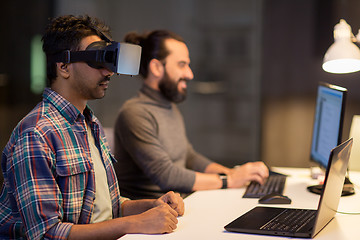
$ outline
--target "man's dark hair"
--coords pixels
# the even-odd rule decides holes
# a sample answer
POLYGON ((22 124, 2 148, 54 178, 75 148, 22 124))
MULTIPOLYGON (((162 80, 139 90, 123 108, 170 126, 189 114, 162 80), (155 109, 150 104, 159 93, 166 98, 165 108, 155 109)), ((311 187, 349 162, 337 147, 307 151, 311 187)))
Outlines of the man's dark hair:
POLYGON ((184 39, 180 36, 172 32, 165 30, 157 30, 147 33, 141 35, 134 32, 129 33, 125 36, 124 41, 129 43, 141 45, 142 49, 141 59, 139 72, 145 79, 148 75, 148 66, 151 60, 155 58, 160 61, 164 60, 169 54, 168 50, 165 46, 165 39, 173 39, 185 43, 184 39))
POLYGON ((82 39, 88 36, 97 35, 103 39, 103 33, 110 35, 110 28, 98 19, 90 17, 87 15, 81 16, 65 15, 52 19, 46 28, 45 33, 42 38, 43 44, 43 50, 47 57, 47 77, 49 85, 51 85, 57 76, 56 73, 56 63, 49 61, 49 56, 61 52, 65 50, 70 50, 74 51, 79 50, 79 45, 82 39))

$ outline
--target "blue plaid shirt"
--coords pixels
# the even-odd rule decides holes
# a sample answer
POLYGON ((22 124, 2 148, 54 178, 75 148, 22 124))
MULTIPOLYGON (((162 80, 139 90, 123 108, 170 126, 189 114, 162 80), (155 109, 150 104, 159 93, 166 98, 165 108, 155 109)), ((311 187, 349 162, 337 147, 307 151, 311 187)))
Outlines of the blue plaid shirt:
POLYGON ((2 155, 2 167, 4 178, 4 185, 0 197, 0 239, 66 239, 73 224, 89 224, 93 213, 95 193, 95 178, 88 140, 85 119, 89 123, 106 170, 112 203, 114 218, 121 216, 121 203, 128 199, 121 197, 114 169, 112 163, 115 159, 111 156, 101 125, 88 107, 81 113, 68 101, 51 89, 45 89, 42 102, 37 105, 15 128, 8 143, 5 148, 2 155))

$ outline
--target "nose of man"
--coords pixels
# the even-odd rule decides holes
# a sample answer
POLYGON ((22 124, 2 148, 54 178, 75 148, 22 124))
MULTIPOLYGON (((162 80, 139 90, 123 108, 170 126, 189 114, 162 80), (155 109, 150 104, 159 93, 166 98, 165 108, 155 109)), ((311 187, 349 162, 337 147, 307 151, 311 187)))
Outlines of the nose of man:
POLYGON ((105 76, 109 76, 110 77, 114 75, 114 72, 113 72, 106 68, 101 68, 100 70, 103 75, 105 76))
POLYGON ((191 66, 188 66, 186 71, 185 74, 185 78, 189 80, 192 80, 194 77, 193 73, 190 67, 191 66))

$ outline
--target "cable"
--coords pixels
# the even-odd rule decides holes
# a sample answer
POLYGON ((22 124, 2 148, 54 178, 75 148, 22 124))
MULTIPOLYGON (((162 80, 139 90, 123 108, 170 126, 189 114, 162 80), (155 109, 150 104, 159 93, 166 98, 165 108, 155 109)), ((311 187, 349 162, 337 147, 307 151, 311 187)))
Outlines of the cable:
MULTIPOLYGON (((347 215, 360 215, 360 212, 350 212, 336 211, 336 213, 347 215)), ((360 190, 360 186, 359 185, 352 182, 353 186, 358 190, 360 190)))
POLYGON ((347 215, 360 215, 360 212, 348 212, 336 211, 336 213, 347 215))
MULTIPOLYGON (((336 213, 347 215, 360 215, 360 212, 350 212, 336 211, 336 213)), ((360 190, 360 185, 356 184, 357 183, 350 182, 353 186, 355 188, 358 190, 360 190)), ((347 178, 349 181, 349 172, 347 172, 347 178)))

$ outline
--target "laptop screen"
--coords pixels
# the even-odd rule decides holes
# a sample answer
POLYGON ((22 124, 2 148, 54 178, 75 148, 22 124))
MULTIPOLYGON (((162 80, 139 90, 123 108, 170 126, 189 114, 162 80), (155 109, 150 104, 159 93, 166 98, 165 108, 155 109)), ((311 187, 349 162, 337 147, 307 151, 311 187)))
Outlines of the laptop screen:
POLYGON ((330 151, 335 147, 341 143, 342 129, 344 114, 345 104, 347 89, 326 83, 319 83, 316 101, 315 113, 311 146, 310 159, 326 169, 328 163, 330 151))
POLYGON ((340 199, 341 193, 343 188, 344 180, 347 169, 352 146, 354 140, 351 138, 335 148, 331 152, 329 163, 326 173, 324 185, 324 189, 321 196, 319 203, 316 224, 314 230, 315 234, 319 232, 334 216, 337 210, 340 199))

